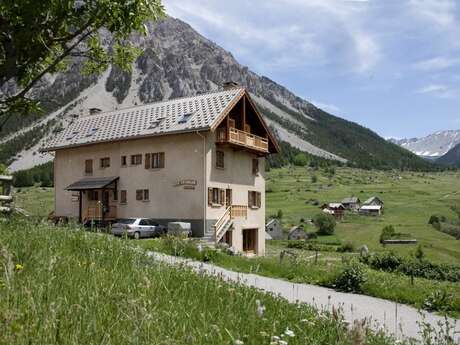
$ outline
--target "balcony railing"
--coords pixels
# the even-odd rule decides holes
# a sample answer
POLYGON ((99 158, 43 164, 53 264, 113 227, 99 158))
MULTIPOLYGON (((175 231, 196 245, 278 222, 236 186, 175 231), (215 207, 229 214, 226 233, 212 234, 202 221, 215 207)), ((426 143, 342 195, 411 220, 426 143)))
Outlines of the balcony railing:
POLYGON ((229 128, 219 128, 217 131, 217 143, 230 143, 247 147, 248 148, 264 152, 269 152, 268 145, 268 139, 231 127, 229 128))
MULTIPOLYGON (((87 207, 86 212, 86 214, 84 214, 84 218, 91 219, 102 219, 103 213, 103 208, 102 204, 98 204, 96 205, 87 207)), ((113 219, 117 218, 117 207, 115 206, 110 205, 107 211, 104 215, 105 220, 106 219, 113 219)))

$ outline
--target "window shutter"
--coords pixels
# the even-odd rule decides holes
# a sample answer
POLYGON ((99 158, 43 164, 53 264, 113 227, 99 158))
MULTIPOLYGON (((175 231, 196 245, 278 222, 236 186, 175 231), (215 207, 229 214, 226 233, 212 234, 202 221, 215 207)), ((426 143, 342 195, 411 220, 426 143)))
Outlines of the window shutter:
POLYGON ((253 205, 252 198, 252 192, 250 191, 248 191, 248 207, 251 207, 253 205))
POLYGON ((160 165, 159 163, 160 167, 159 165, 160 168, 165 168, 165 153, 163 152, 161 152, 159 153, 160 157, 160 165))
POLYGON ((127 201, 127 191, 125 190, 121 190, 120 193, 120 202, 122 203, 126 203, 127 201))
POLYGON ((208 188, 208 205, 212 205, 213 193, 213 188, 208 188))
POLYGON ((257 159, 253 159, 253 173, 254 175, 258 174, 259 170, 259 160, 257 159))
POLYGON ((260 209, 261 205, 261 193, 259 192, 256 193, 257 197, 257 207, 259 207, 260 209))
POLYGON ((151 165, 150 161, 151 155, 148 153, 146 153, 145 156, 145 169, 150 169, 151 165))
POLYGON ((219 203, 220 205, 224 205, 225 201, 225 189, 219 189, 219 203))
POLYGON ((85 173, 90 174, 93 172, 93 162, 90 158, 90 160, 85 160, 85 173))

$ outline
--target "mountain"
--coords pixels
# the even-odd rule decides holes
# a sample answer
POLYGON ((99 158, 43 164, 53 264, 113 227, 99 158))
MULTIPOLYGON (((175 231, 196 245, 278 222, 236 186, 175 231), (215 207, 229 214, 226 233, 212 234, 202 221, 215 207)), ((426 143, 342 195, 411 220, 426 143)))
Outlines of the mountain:
POLYGON ((436 164, 437 163, 444 165, 453 166, 459 168, 460 168, 460 143, 459 143, 445 154, 436 160, 436 164))
MULTIPOLYGON (((266 77, 260 76, 238 63, 230 53, 202 36, 186 23, 169 17, 162 22, 148 26, 149 36, 133 36, 132 41, 143 49, 143 53, 134 64, 131 73, 112 67, 99 76, 87 76, 81 73, 81 61, 74 60, 68 72, 49 77, 33 90, 33 94, 40 100, 45 113, 41 116, 16 117, 6 126, 7 135, 0 139, 0 162, 7 162, 13 171, 27 168, 51 160, 53 156, 37 153, 45 140, 66 126, 77 116, 84 116, 91 107, 99 108, 104 111, 123 108, 166 99, 196 94, 217 89, 226 81, 234 81, 247 88, 267 121, 283 144, 317 156, 335 160, 366 168, 386 168, 431 169, 431 164, 394 144, 388 142, 367 128, 332 115, 318 108, 266 77)), ((104 40, 107 45, 111 45, 111 39, 108 35, 104 40)))
POLYGON ((420 156, 434 159, 444 155, 451 149, 460 143, 460 130, 448 130, 444 131, 440 131, 421 138, 401 139, 388 139, 392 142, 420 156))

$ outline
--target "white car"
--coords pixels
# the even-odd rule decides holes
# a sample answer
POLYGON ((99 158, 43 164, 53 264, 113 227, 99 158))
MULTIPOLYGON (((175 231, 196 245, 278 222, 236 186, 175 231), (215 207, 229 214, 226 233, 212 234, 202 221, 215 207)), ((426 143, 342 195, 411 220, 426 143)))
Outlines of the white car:
POLYGON ((127 236, 136 239, 152 237, 157 237, 166 234, 167 230, 165 226, 161 225, 153 219, 147 218, 126 218, 122 219, 117 219, 115 223, 112 224, 112 234, 116 236, 127 236))

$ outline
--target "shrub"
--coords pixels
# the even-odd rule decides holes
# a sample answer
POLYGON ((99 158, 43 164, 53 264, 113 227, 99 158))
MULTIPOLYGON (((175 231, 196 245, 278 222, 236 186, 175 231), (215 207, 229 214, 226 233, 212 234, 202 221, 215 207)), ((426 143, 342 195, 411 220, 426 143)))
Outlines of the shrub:
POLYGON ((18 171, 14 174, 13 185, 16 187, 29 187, 34 185, 34 182, 32 174, 29 171, 25 170, 20 170, 22 171, 18 171))
POLYGON ((345 253, 346 252, 353 252, 355 251, 355 247, 353 243, 349 241, 347 241, 342 245, 337 248, 337 252, 345 253))
POLYGON ((297 156, 296 154, 293 161, 294 165, 299 166, 306 166, 308 163, 308 159, 306 155, 302 153, 298 153, 297 156))
POLYGON ((422 260, 425 255, 422 247, 421 244, 419 244, 416 249, 415 253, 414 254, 415 258, 419 259, 417 260, 422 260))
POLYGON ((362 286, 367 280, 367 276, 364 266, 355 260, 344 266, 338 275, 335 280, 335 287, 340 290, 348 292, 362 292, 362 286))
POLYGON ((380 237, 380 243, 383 243, 383 241, 391 239, 395 234, 395 230, 393 226, 392 225, 388 225, 383 228, 380 237))
POLYGON ((313 183, 317 183, 318 179, 319 178, 315 175, 312 175, 311 178, 311 182, 313 183))
POLYGON ((331 215, 322 213, 318 214, 314 217, 314 223, 318 230, 318 234, 321 235, 331 235, 333 234, 335 230, 336 222, 335 218, 331 215))
POLYGON ((436 229, 438 230, 454 237, 458 240, 460 239, 460 226, 458 226, 451 224, 441 223, 443 224, 438 223, 439 227, 436 229))
POLYGON ((433 292, 424 300, 423 304, 423 308, 429 311, 441 311, 450 309, 450 303, 452 296, 451 296, 444 290, 437 290, 433 292))
POLYGON ((431 215, 430 219, 429 220, 428 224, 432 225, 434 223, 439 223, 440 221, 439 222, 439 217, 436 215, 431 215))
POLYGON ((277 214, 276 218, 281 219, 283 218, 283 212, 280 208, 277 212, 277 214))

